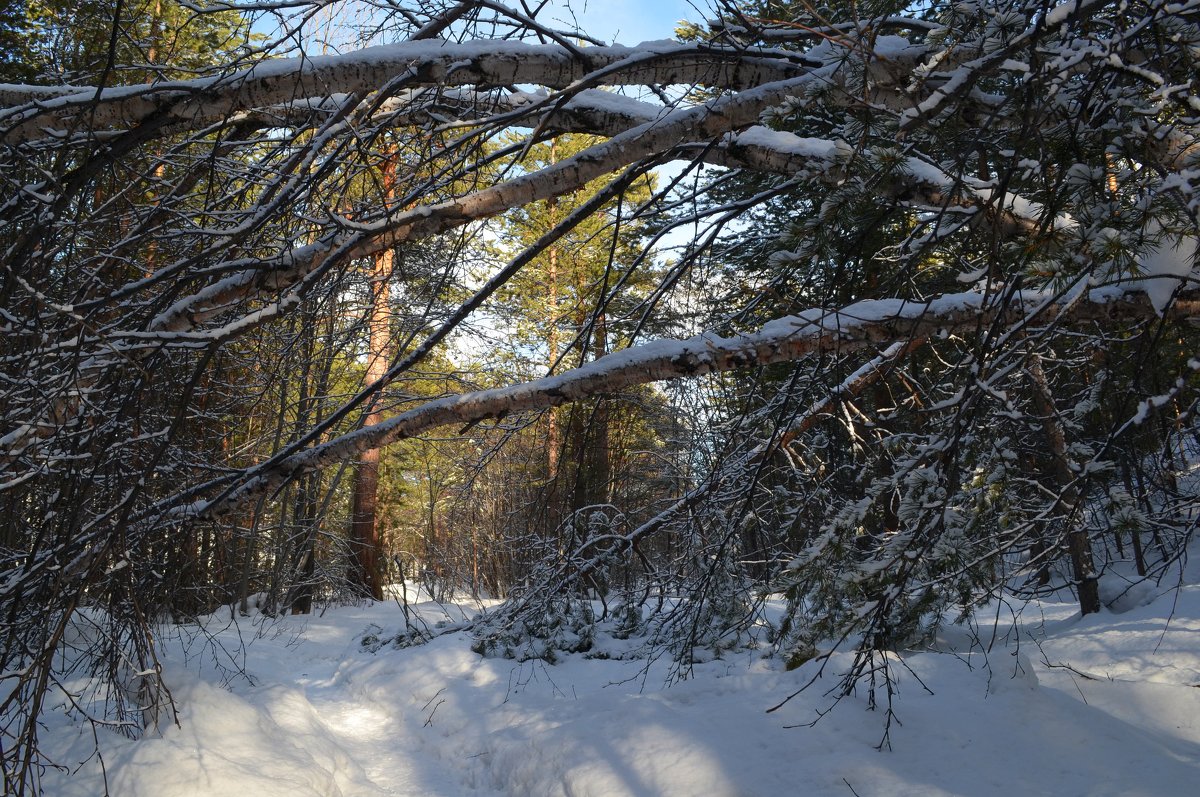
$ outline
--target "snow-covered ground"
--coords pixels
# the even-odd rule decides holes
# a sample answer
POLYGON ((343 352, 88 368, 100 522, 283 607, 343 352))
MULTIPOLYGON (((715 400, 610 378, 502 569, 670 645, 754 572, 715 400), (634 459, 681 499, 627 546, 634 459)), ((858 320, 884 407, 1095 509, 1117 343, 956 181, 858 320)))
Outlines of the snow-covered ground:
MULTIPOLYGON (((695 666, 691 678, 664 689, 668 663, 564 656, 555 665, 479 657, 463 633, 446 634, 420 647, 363 646, 364 634, 384 638, 404 628, 403 611, 395 604, 333 609, 320 616, 274 620, 213 618, 207 628, 235 656, 226 658, 193 634, 162 642, 181 723, 136 743, 101 731, 104 771, 95 758, 79 763, 93 747, 92 731, 55 722, 42 737, 72 772, 46 774, 46 794, 90 797, 108 789, 121 797, 278 797, 406 795, 724 795, 742 797, 795 794, 876 797, 895 795, 1190 795, 1200 792, 1200 585, 1190 583, 1138 608, 1081 619, 1073 605, 1049 602, 1024 606, 1013 627, 1013 607, 997 607, 998 637, 983 619, 975 634, 992 648, 985 656, 965 630, 948 630, 940 652, 911 653, 894 670, 899 680, 890 750, 877 750, 883 731, 883 710, 868 711, 865 691, 846 699, 812 728, 803 726, 830 703, 826 691, 850 657, 834 656, 820 681, 774 714, 765 711, 813 677, 815 662, 788 673, 779 661, 749 649, 695 666)), ((426 620, 460 619, 462 609, 421 605, 426 620)))

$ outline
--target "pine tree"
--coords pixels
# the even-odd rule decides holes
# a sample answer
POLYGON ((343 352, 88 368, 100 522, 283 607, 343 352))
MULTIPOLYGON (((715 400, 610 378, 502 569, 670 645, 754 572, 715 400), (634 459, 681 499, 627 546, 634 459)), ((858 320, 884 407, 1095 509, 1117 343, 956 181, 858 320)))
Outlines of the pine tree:
MULTIPOLYGON (((525 360, 532 371, 553 372, 593 361, 629 344, 639 316, 639 304, 659 278, 653 256, 644 249, 647 224, 638 214, 653 192, 653 180, 647 176, 569 232, 510 281, 502 294, 508 323, 514 327, 517 356, 525 360)), ((563 410, 549 410, 545 417, 545 475, 547 487, 545 522, 551 530, 587 507, 607 505, 613 496, 613 425, 619 402, 609 398, 563 410)), ((564 195, 522 207, 507 216, 501 235, 501 252, 516 253, 529 246, 558 225, 608 182, 599 180, 564 195)), ((520 165, 532 171, 575 155, 596 141, 590 137, 566 135, 529 147, 520 165)), ((585 523, 584 515, 571 522, 585 523)))
POLYGON ((43 82, 82 85, 120 85, 166 79, 183 79, 216 68, 227 69, 247 52, 256 38, 249 30, 249 22, 240 12, 231 10, 198 11, 175 0, 136 0, 132 3, 116 3, 109 0, 83 0, 74 3, 61 0, 24 0, 21 24, 22 76, 43 82))

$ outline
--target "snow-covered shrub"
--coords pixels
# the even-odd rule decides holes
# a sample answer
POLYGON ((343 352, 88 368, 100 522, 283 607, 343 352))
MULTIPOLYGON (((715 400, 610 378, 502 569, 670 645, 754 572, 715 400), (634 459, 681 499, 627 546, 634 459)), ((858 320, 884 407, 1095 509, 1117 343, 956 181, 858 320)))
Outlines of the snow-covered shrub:
POLYGON ((596 617, 591 601, 564 598, 541 605, 536 611, 524 611, 510 614, 501 613, 477 623, 474 629, 475 639, 471 649, 483 656, 495 656, 524 661, 540 659, 553 664, 560 653, 577 653, 591 650, 595 637, 596 617))
POLYGON ((386 647, 397 649, 412 647, 425 644, 436 636, 430 629, 415 626, 393 634, 389 634, 380 626, 372 624, 366 628, 359 638, 359 643, 362 648, 372 653, 376 653, 386 647))

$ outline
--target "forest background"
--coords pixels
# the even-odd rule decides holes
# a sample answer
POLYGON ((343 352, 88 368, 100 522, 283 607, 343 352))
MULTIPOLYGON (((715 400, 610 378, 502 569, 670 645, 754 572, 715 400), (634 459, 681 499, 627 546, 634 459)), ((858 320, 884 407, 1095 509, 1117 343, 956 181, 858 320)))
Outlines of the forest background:
POLYGON ((846 645, 857 653, 840 689, 888 683, 888 653, 918 644, 1002 594, 1023 598, 1068 591, 1090 615, 1175 572, 1195 528, 1197 245, 1200 24, 1196 1, 840 3, 719 2, 665 40, 624 48, 566 28, 557 11, 526 3, 217 3, 18 1, 0 12, 3 260, 0 276, 0 553, 3 557, 2 751, 9 790, 21 794, 39 768, 38 716, 56 691, 94 721, 137 735, 170 703, 157 665, 156 635, 217 611, 307 614, 331 604, 387 599, 394 584, 505 600, 475 631, 481 654, 544 659, 590 647, 599 621, 670 653, 682 674, 700 654, 742 645, 768 595, 788 603, 769 644, 792 667, 846 645), (96 680, 87 700, 62 688, 64 651, 96 680))

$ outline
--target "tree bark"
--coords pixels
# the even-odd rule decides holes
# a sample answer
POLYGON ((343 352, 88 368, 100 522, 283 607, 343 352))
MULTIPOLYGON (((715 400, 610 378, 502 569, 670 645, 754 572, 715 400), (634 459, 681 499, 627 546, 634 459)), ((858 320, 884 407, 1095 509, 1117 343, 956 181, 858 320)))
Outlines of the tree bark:
MULTIPOLYGON (((382 540, 377 518, 380 453, 379 448, 371 448, 361 453, 354 477, 351 526, 352 564, 350 582, 366 596, 378 601, 383 599, 382 540)), ((394 266, 394 250, 378 253, 373 259, 372 280, 372 299, 368 313, 368 359, 365 379, 368 384, 380 381, 386 372, 391 344, 389 303, 390 295, 389 280, 394 266)), ((373 426, 383 420, 380 396, 372 397, 365 421, 367 427, 373 426)))
POLYGON ((1053 402, 1052 393, 1038 354, 1029 354, 1027 369, 1033 388, 1033 394, 1051 456, 1051 468, 1060 492, 1054 508, 1055 515, 1063 518, 1073 577, 1077 587, 1081 611, 1084 615, 1099 612, 1101 607, 1098 589, 1098 575, 1096 571, 1087 530, 1080 521, 1081 497, 1076 478, 1069 464, 1065 432, 1053 402))

